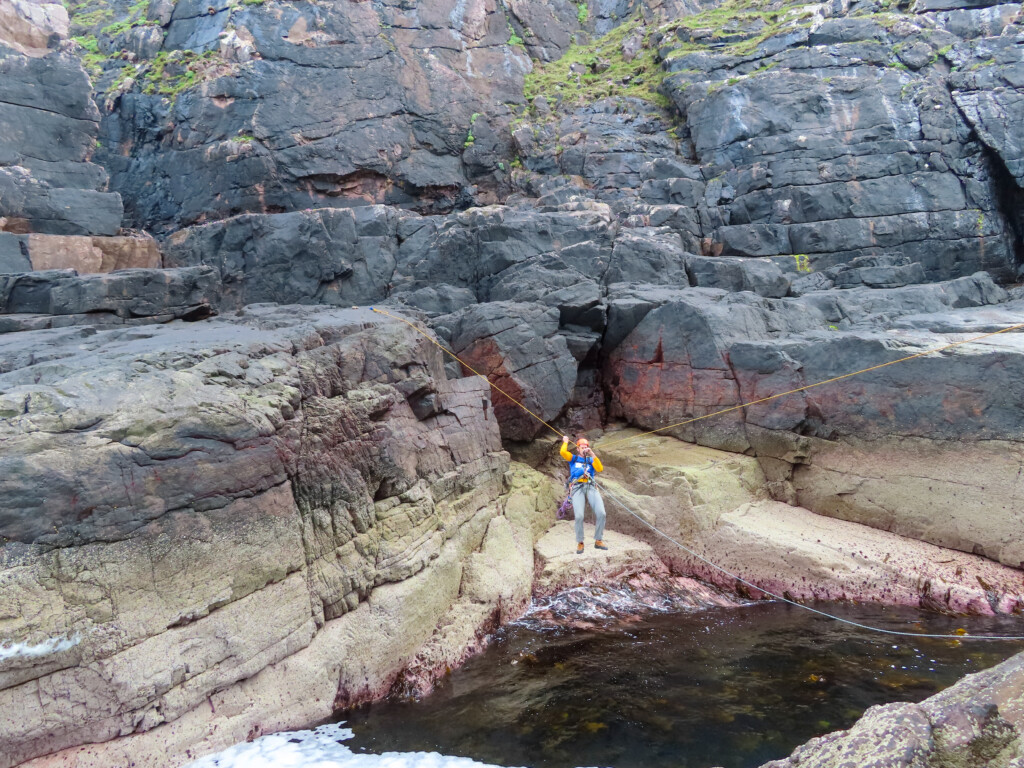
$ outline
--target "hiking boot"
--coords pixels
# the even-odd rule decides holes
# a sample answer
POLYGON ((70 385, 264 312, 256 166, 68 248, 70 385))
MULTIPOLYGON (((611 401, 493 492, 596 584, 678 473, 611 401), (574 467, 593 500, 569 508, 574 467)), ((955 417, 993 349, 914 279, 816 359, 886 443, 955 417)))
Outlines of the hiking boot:
POLYGON ((602 540, 596 540, 594 545, 595 549, 606 550, 609 548, 604 544, 602 540))
POLYGON ((582 554, 583 554, 584 550, 584 546, 583 542, 579 542, 577 546, 576 553, 577 555, 582 554))

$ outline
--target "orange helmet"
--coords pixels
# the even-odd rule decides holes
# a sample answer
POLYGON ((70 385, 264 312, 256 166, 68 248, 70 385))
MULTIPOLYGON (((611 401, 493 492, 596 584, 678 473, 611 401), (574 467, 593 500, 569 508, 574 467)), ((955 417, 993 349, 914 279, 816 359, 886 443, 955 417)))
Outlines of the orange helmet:
POLYGON ((588 440, 585 438, 581 438, 576 442, 577 447, 581 449, 585 448, 589 448, 590 445, 588 440))

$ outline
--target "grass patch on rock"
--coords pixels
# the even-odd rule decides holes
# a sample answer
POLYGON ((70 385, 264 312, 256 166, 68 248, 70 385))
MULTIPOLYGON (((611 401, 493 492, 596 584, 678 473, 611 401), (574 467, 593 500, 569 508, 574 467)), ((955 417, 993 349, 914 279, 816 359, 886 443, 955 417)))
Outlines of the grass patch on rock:
POLYGON ((143 93, 152 95, 156 94, 173 98, 204 81, 217 76, 224 63, 216 51, 209 51, 202 53, 184 50, 170 52, 162 51, 152 60, 138 76, 143 93))
POLYGON ((524 93, 528 100, 540 96, 570 104, 588 104, 610 97, 629 97, 642 99, 664 108, 669 106, 669 101, 659 90, 666 73, 660 65, 655 47, 650 39, 653 29, 645 27, 642 19, 638 17, 626 22, 602 37, 586 45, 573 45, 559 60, 545 64, 536 64, 532 72, 527 75, 524 84, 524 93), (627 60, 623 52, 623 43, 636 32, 643 36, 639 50, 633 60, 627 60))

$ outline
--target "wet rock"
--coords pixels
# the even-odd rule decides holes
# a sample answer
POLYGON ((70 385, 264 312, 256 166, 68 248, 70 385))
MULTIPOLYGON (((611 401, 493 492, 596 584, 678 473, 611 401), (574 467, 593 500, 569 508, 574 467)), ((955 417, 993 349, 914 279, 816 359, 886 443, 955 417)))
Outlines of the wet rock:
MULTIPOLYGON (((906 348, 893 349, 885 343, 886 335, 870 330, 906 314, 934 313, 937 319, 961 309, 999 304, 1009 297, 985 273, 949 282, 892 289, 855 289, 809 293, 797 299, 770 299, 698 288, 687 291, 638 291, 609 302, 609 326, 621 342, 609 353, 605 377, 612 395, 612 412, 653 428, 697 417, 744 402, 907 356, 906 348), (640 316, 639 324, 629 331, 629 323, 640 316)), ((973 352, 959 350, 942 363, 942 387, 926 394, 919 382, 935 380, 922 371, 932 364, 925 357, 905 363, 872 381, 871 374, 857 380, 858 407, 841 396, 844 385, 747 411, 746 422, 834 439, 837 434, 895 434, 1009 439, 1019 425, 1001 407, 979 416, 965 404, 978 398, 991 403, 1009 393, 979 392, 968 380, 978 361, 973 352), (918 397, 911 405, 895 394, 896 388, 915 380, 918 397), (873 402, 904 402, 901 408, 878 410, 873 402)), ((732 450, 745 450, 750 446, 742 431, 739 411, 680 428, 679 436, 732 450)), ((914 349, 940 346, 949 340, 927 336, 914 339, 914 349)), ((1014 342, 1007 338, 1004 350, 991 352, 1000 359, 1017 360, 1014 342)))
POLYGON ((630 282, 641 282, 685 286, 690 284, 687 271, 687 256, 684 252, 680 236, 667 228, 622 230, 615 241, 611 264, 605 276, 607 283, 630 282))
POLYGON ((556 524, 536 545, 536 574, 533 587, 535 595, 540 597, 552 595, 565 589, 582 585, 617 585, 632 577, 643 574, 655 579, 667 579, 668 570, 650 546, 629 536, 607 530, 604 541, 610 548, 606 551, 593 549, 593 525, 586 525, 586 548, 581 556, 576 554, 576 544, 572 521, 563 521, 556 524))
POLYGON ((12 234, 0 232, 0 274, 29 271, 33 268, 24 248, 22 239, 12 234))
POLYGON ((77 235, 114 235, 120 226, 122 211, 120 196, 105 192, 106 171, 91 162, 98 136, 100 114, 90 97, 90 82, 77 57, 59 49, 68 32, 67 11, 59 5, 8 0, 0 9, 0 123, 0 231, 77 235))
POLYGON ((641 436, 635 431, 609 432, 596 443, 595 450, 607 467, 601 479, 611 528, 648 542, 674 573, 692 576, 758 599, 759 593, 651 531, 651 524, 704 558, 766 591, 796 599, 852 600, 918 606, 958 613, 1012 613, 1024 605, 1018 570, 974 554, 955 551, 881 530, 880 521, 872 521, 875 527, 837 520, 794 505, 766 499, 773 471, 754 457, 726 453, 658 436, 641 436), (630 514, 622 505, 639 515, 643 522, 630 514))
MULTIPOLYGON (((985 115, 1013 113, 1013 88, 992 97, 993 87, 971 91, 970 82, 988 82, 1013 61, 1005 41, 993 41, 993 49, 1006 51, 1006 57, 949 75, 954 97, 944 85, 939 50, 948 51, 953 34, 975 37, 1000 34, 1006 21, 986 27, 980 15, 1003 19, 999 12, 956 11, 980 16, 974 21, 932 17, 903 25, 882 26, 875 19, 840 16, 815 23, 806 42, 779 35, 762 44, 779 43, 755 60, 722 52, 682 52, 672 57, 666 88, 685 118, 690 142, 708 184, 703 219, 706 255, 769 256, 791 253, 823 270, 862 257, 897 252, 920 264, 927 280, 947 279, 985 269, 1002 280, 1017 268, 1009 244, 1018 238, 1004 227, 1016 225, 1007 203, 1001 165, 1013 159, 1012 129, 995 128, 986 140, 985 115), (990 155, 981 142, 995 149, 999 160, 990 155), (773 104, 771 111, 758 111, 760 104, 773 104)), ((664 181, 650 181, 646 189, 651 202, 671 201, 664 181)), ((692 192, 678 201, 699 205, 692 192)))
POLYGON ((647 167, 656 157, 674 158, 677 144, 667 135, 670 125, 661 115, 651 112, 646 102, 634 99, 604 99, 587 106, 578 108, 558 122, 549 121, 521 126, 514 135, 521 156, 527 169, 540 174, 578 176, 589 182, 587 196, 603 202, 611 202, 633 198, 642 184, 647 167))
POLYGON ((686 258, 686 267, 694 285, 702 287, 720 288, 734 292, 739 291, 749 291, 768 298, 781 298, 789 294, 790 282, 777 265, 768 259, 716 257, 704 257, 688 254, 686 258))
POLYGON ((838 768, 845 765, 869 763, 880 768, 909 768, 916 765, 1016 765, 1024 756, 1020 738, 1024 727, 1019 708, 1021 682, 1024 678, 1024 655, 1019 654, 991 669, 970 675, 948 689, 917 704, 890 704, 871 707, 852 728, 812 739, 787 758, 766 763, 762 768, 838 768))
POLYGON ((1024 95, 1021 91, 1021 74, 1024 64, 1012 38, 998 39, 986 41, 984 52, 990 57, 950 76, 954 100, 982 141, 996 153, 1019 187, 1024 187, 1024 129, 1020 128, 1024 113, 1024 95))
POLYGON ((367 304, 384 299, 393 278, 397 246, 396 230, 399 217, 396 211, 381 207, 358 209, 331 209, 271 215, 246 215, 207 225, 182 230, 164 241, 165 263, 169 266, 205 265, 217 268, 224 282, 224 307, 238 308, 247 304, 265 302, 319 303, 340 305, 367 304))
POLYGON ((16 333, 0 343, 0 464, 2 601, 23 606, 4 632, 10 650, 0 662, 0 729, 5 767, 44 754, 51 760, 154 763, 214 749, 261 728, 299 726, 340 706, 382 696, 427 644, 446 615, 454 650, 504 606, 512 612, 530 572, 536 483, 516 484, 515 514, 503 520, 499 502, 508 465, 490 409, 487 384, 475 377, 446 382, 438 350, 404 325, 368 311, 293 307, 253 307, 226 320, 102 330, 74 328, 16 333), (463 596, 471 610, 455 628, 452 610, 463 596), (523 558, 508 550, 510 536, 525 543, 523 558), (482 545, 485 555, 479 567, 465 567, 482 545), (501 554, 496 576, 485 569, 493 554, 501 554), (437 401, 430 413, 416 407, 427 396, 437 401), (58 703, 70 694, 77 703, 70 711, 58 703))
POLYGON ((533 209, 518 210, 495 206, 465 212, 448 218, 430 217, 403 219, 398 231, 400 243, 395 270, 394 289, 396 294, 442 283, 469 288, 485 301, 492 291, 497 295, 518 299, 517 290, 522 290, 524 300, 533 300, 535 291, 544 291, 513 277, 518 271, 540 269, 550 272, 572 271, 560 276, 550 274, 552 291, 569 286, 560 282, 568 276, 571 284, 577 274, 592 282, 599 282, 608 267, 615 231, 610 212, 606 207, 595 210, 539 212, 533 209))
MULTIPOLYGON (((401 2, 304 7, 275 3, 242 5, 200 2, 176 3, 160 49, 196 74, 172 105, 146 83, 162 77, 151 62, 141 61, 141 81, 122 95, 104 123, 102 156, 111 169, 111 187, 127 198, 130 224, 160 233, 245 213, 270 213, 377 203, 433 214, 496 198, 498 164, 510 156, 506 129, 511 117, 507 103, 522 103, 522 80, 530 62, 521 47, 509 45, 509 24, 504 8, 477 1, 446 9, 411 7, 401 2), (163 137, 176 134, 173 146, 163 137)), ((145 58, 151 42, 147 32, 135 48, 145 58)), ((176 78, 165 86, 187 85, 176 78)))

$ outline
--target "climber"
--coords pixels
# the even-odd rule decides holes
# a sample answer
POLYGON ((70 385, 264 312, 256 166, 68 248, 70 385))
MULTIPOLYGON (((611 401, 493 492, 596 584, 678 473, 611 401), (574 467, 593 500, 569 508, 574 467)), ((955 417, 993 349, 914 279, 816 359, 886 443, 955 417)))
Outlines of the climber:
POLYGON ((570 495, 572 502, 575 520, 575 532, 577 544, 576 554, 582 554, 584 550, 584 516, 585 506, 588 501, 596 517, 595 549, 608 550, 602 539, 606 520, 606 514, 602 498, 595 482, 595 472, 603 472, 603 466, 599 458, 594 455, 586 438, 580 438, 576 444, 579 455, 574 455, 568 450, 569 437, 564 435, 560 451, 561 457, 569 462, 570 478, 570 495))

